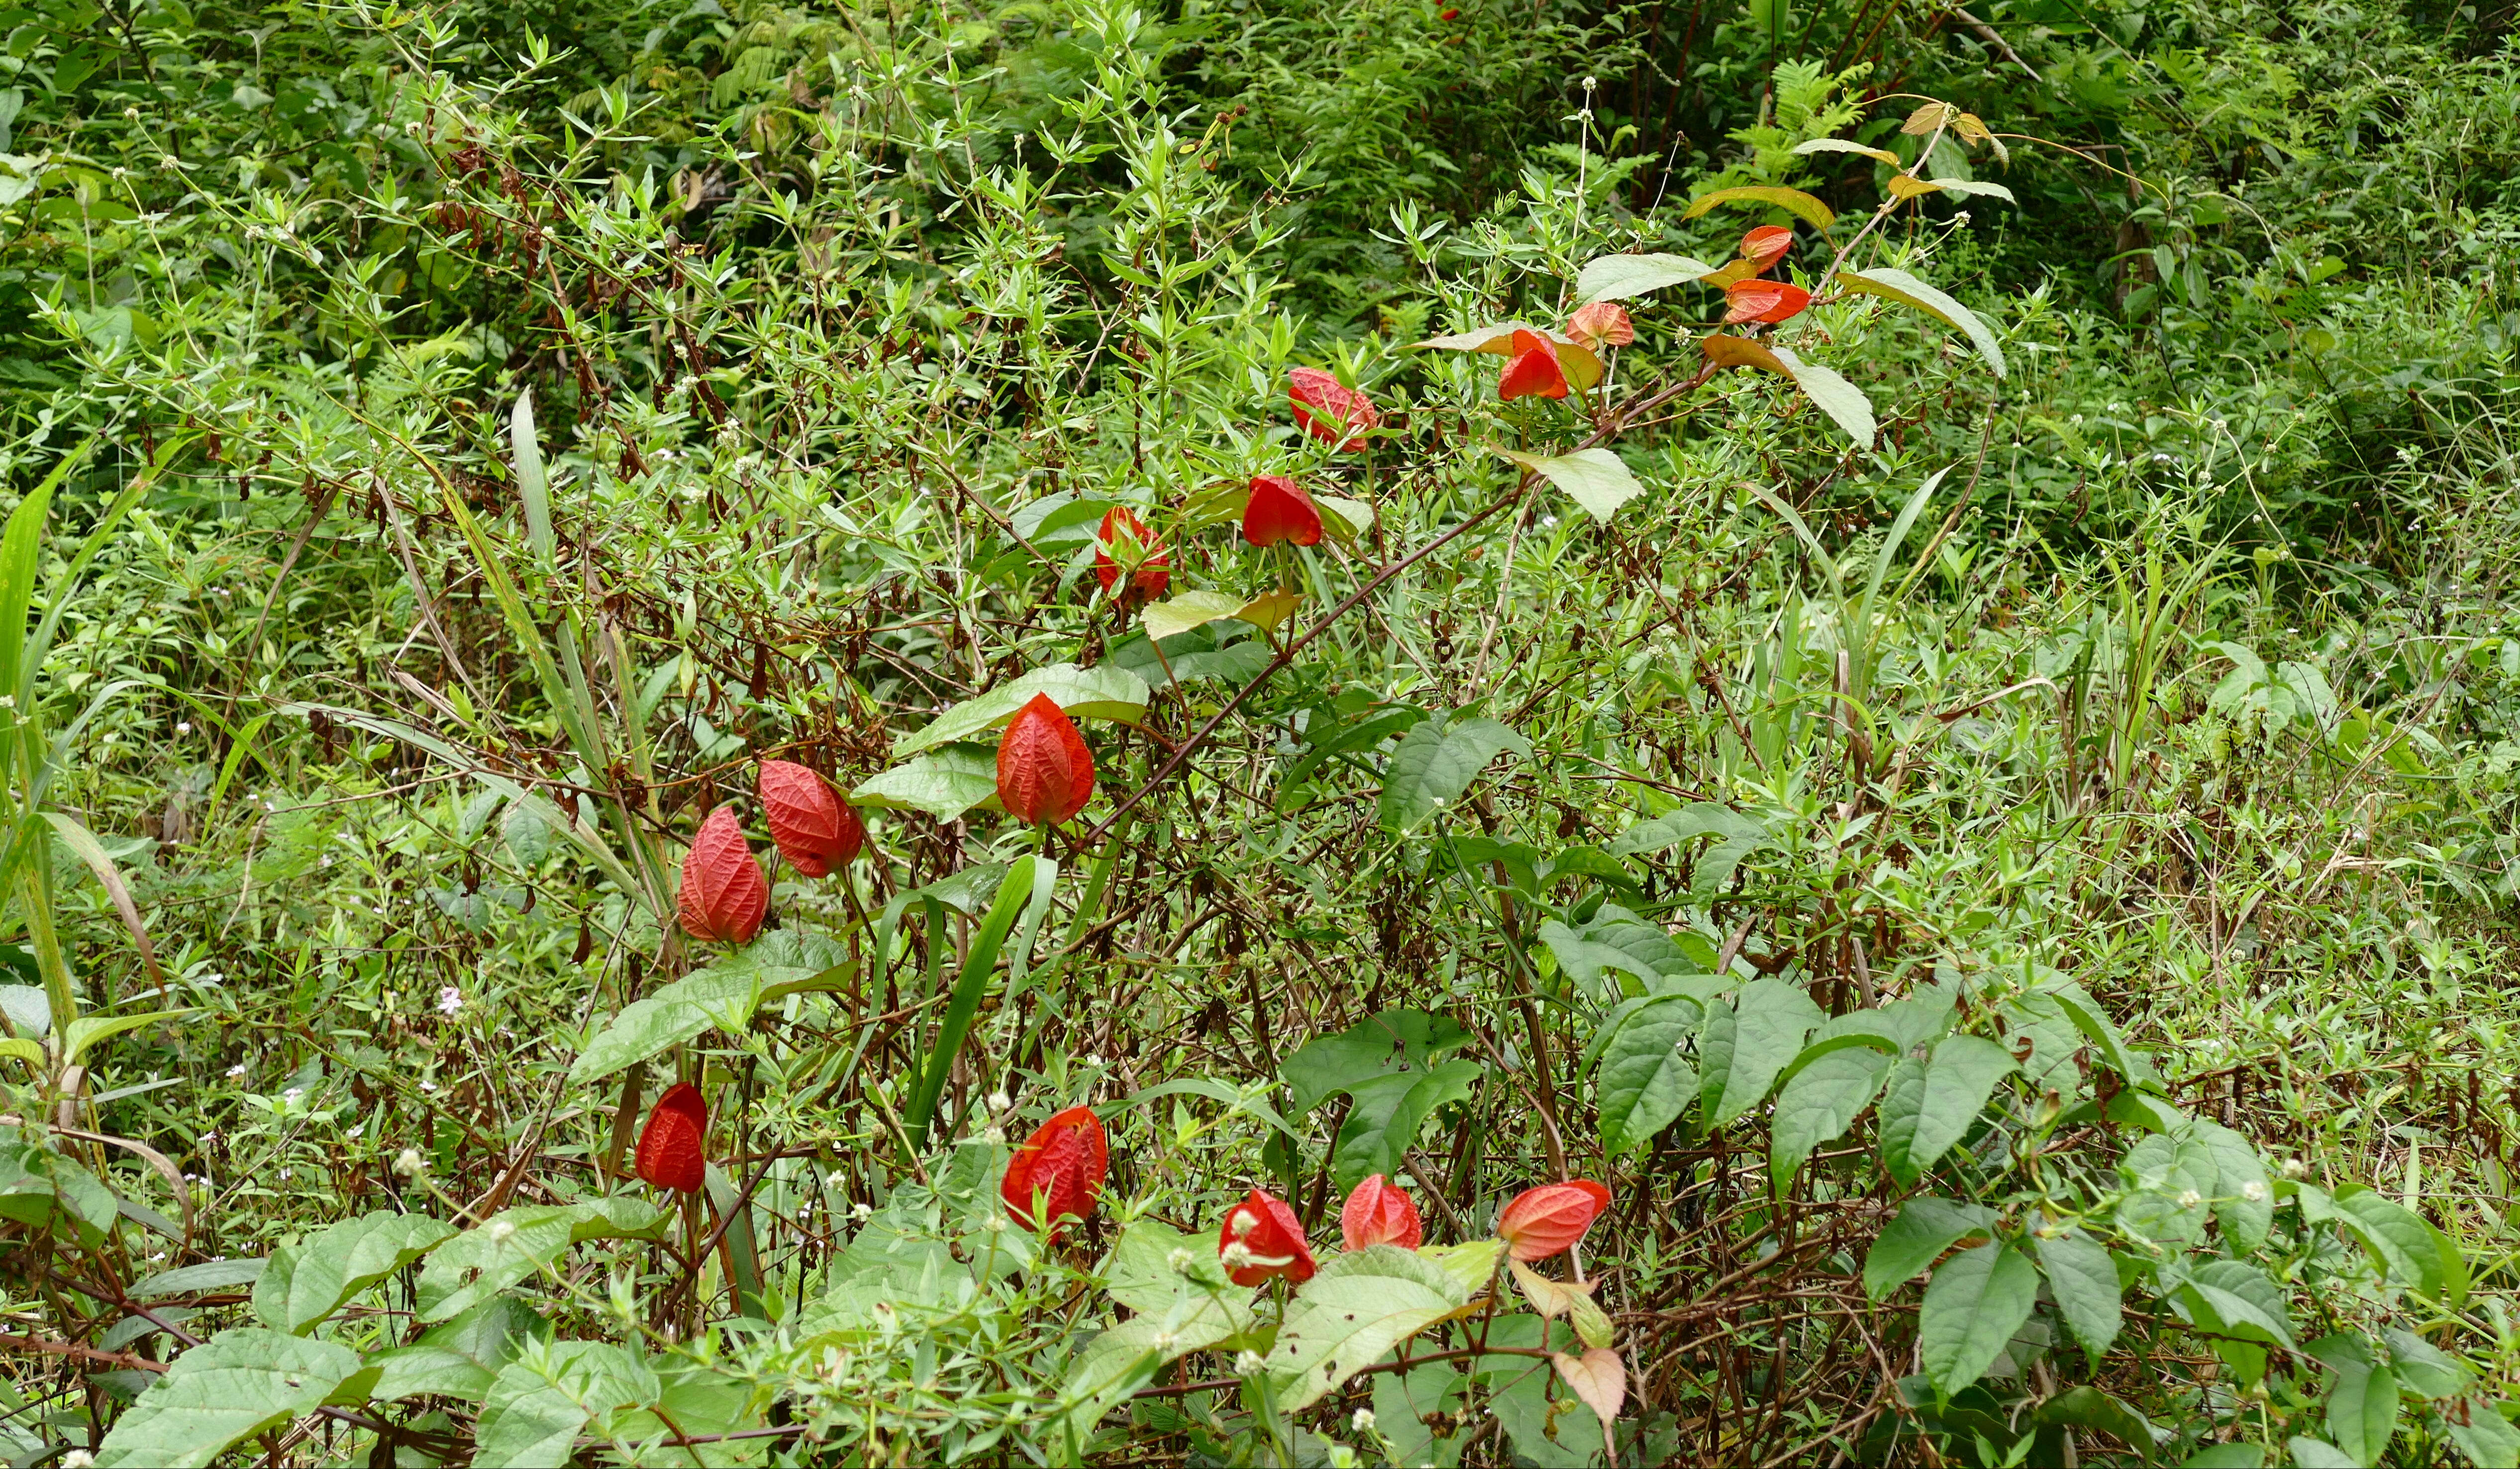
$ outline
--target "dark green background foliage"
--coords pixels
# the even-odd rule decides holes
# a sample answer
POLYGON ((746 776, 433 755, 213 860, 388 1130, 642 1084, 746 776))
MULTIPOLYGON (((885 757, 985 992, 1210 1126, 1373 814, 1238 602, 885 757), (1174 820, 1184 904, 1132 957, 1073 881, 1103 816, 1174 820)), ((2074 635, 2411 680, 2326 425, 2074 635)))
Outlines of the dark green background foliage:
POLYGON ((885 4, 72 4, 12 9, 0 44, 0 442, 15 516, 0 546, 0 1453, 34 1461, 1592 1464, 1610 1452, 1570 1353, 1616 1348, 1618 1463, 2520 1463, 2511 1204, 2520 1064, 2511 907, 2520 890, 2520 93, 2508 5, 1872 0, 885 4), (1797 228, 1783 272, 1823 296, 1766 339, 1845 379, 1699 370, 1721 300, 1685 277, 1623 297, 1637 330, 1598 393, 1500 404, 1494 359, 1412 345, 1506 319, 1562 326, 1598 257, 1659 252, 1723 263, 1752 224, 1797 228), (675 932, 682 848, 722 801, 768 854, 753 770, 771 755, 814 766, 866 810, 870 855, 821 882, 775 865, 771 928, 740 954, 675 932), (1101 777, 1080 821, 1043 836, 994 808, 989 733, 920 738, 1022 677, 1062 680, 1101 777), (1046 1243, 998 1205, 1010 1141, 1080 1102, 1110 1128, 1111 1177, 1096 1218, 1046 1243), (1291 619, 1217 617, 1157 642, 1094 578, 1095 526, 1125 505, 1167 545, 1172 595, 1295 593, 1291 619), (1256 1183, 1287 1199, 1329 1267, 1300 1294, 1234 1289, 1214 1269, 1216 1222, 1256 1183), (1482 1253, 1506 1199, 1569 1176, 1612 1188, 1579 1254, 1524 1281, 1482 1253), (679 1078, 709 1097, 710 1188, 678 1200, 620 1171, 648 1103, 679 1078), (1434 1253, 1331 1249, 1343 1190, 1380 1172, 1417 1196, 1434 1253), (1369 447, 1336 455, 1287 423, 1286 369, 1330 369, 1384 415, 1369 447), (1305 553, 1246 548, 1232 529, 1255 473, 1300 476, 1333 531, 1305 553), (1822 278, 1837 247, 1948 291, 2002 348, 1822 278), (1799 189, 1834 212, 1827 237, 1783 208, 1710 192, 1799 189), (1905 173, 1949 184, 1874 215, 1905 173), (1314 1349, 1354 1375, 1271 1365, 1314 1349))

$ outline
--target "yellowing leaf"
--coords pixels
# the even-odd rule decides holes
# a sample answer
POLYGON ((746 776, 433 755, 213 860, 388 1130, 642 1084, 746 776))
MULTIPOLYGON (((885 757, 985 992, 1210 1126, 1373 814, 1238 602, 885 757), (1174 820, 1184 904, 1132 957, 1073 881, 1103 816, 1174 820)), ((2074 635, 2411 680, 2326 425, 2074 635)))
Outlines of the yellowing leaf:
POLYGON ((1578 1302, 1590 1302, 1592 1292, 1598 1286, 1598 1280, 1577 1283, 1559 1282, 1540 1274, 1521 1262, 1509 1262, 1508 1269, 1525 1298, 1545 1320, 1552 1320, 1573 1311, 1578 1302))
POLYGON ((1921 137, 1933 133, 1958 114, 1958 109, 1947 103, 1929 102, 1916 109, 1903 124, 1901 129, 1902 135, 1921 137))
POLYGON ((1893 300, 1922 311, 1964 333, 2000 378, 2006 375, 2006 364, 1995 334, 1973 312, 1940 289, 1902 270, 1878 268, 1868 271, 1841 270, 1836 278, 1841 289, 1893 300))
POLYGON ((1325 528, 1334 537, 1342 541, 1351 541, 1371 528, 1373 520, 1373 511, 1368 503, 1350 498, 1315 493, 1312 497, 1317 508, 1333 512, 1324 517, 1325 528))
POLYGON ((1935 192, 1937 186, 1904 173, 1893 175, 1887 182, 1886 188, 1896 198, 1905 200, 1935 192))
POLYGON ((1734 260, 1722 269, 1712 273, 1702 279, 1699 284, 1714 289, 1722 290, 1741 282, 1752 279, 1759 274, 1758 262, 1744 258, 1734 260))
POLYGON ((1142 612, 1142 624, 1148 637, 1158 642, 1191 631, 1211 621, 1238 616, 1243 604, 1238 600, 1225 594, 1209 591, 1188 591, 1166 601, 1149 603, 1142 612))
POLYGON ((1239 606, 1231 614, 1236 618, 1251 624, 1266 632, 1275 631, 1300 605, 1301 598, 1296 594, 1284 591, 1274 591, 1253 599, 1239 606))
POLYGON ((2017 200, 2005 186, 1990 182, 1945 177, 1930 180, 1932 186, 1950 192, 1972 196, 1996 198, 2017 205, 2017 200))
POLYGON ((1617 1462, 1614 1422, 1625 1401, 1625 1373, 1623 1360, 1615 1351, 1596 1347, 1579 1358, 1552 1352, 1551 1359, 1561 1379, 1600 1419, 1610 1462, 1617 1462))
POLYGON ((1771 347, 1750 338, 1720 334, 1701 338, 1701 350, 1707 359, 1725 367, 1755 367, 1791 378, 1860 447, 1869 447, 1877 427, 1868 399, 1860 389, 1832 370, 1816 363, 1806 363, 1785 347, 1771 347))
POLYGON ((1642 488, 1617 455, 1605 448, 1594 447, 1559 456, 1538 456, 1501 448, 1493 451, 1542 475, 1567 494, 1598 520, 1608 520, 1621 505, 1642 493, 1642 488))
POLYGON ((1779 359, 1762 343, 1752 338, 1726 334, 1713 334, 1700 339, 1701 351, 1706 359, 1724 368, 1756 367, 1790 378, 1791 375, 1779 359))
POLYGON ((1885 150, 1869 147, 1845 140, 1829 138, 1811 140, 1797 146, 1793 151, 1799 155, 1812 155, 1822 153, 1840 153, 1860 155, 1896 167, 1901 162, 1896 155, 1885 150))
POLYGON ((1715 191, 1693 201, 1683 217, 1696 219, 1720 203, 1738 201, 1761 203, 1783 208, 1825 232, 1834 221, 1834 213, 1824 202, 1804 191, 1775 186, 1739 186, 1715 191))

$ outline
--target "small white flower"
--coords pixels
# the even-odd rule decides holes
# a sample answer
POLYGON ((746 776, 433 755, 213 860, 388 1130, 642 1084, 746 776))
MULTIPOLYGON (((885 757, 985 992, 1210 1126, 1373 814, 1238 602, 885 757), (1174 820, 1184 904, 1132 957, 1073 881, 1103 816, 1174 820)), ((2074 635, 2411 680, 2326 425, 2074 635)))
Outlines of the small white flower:
POLYGON ((292 1087, 285 1090, 282 1095, 283 1104, 293 1106, 303 1097, 303 1088, 292 1087))
POLYGON ((1000 1091, 990 1093, 986 1100, 987 1108, 995 1113, 1007 1110, 1011 1105, 1011 1097, 1007 1092, 1000 1091))
POLYGON ((2270 1189, 2264 1181, 2251 1180, 2243 1183, 2240 1191, 2243 1199, 2253 1204, 2266 1202, 2270 1196, 2270 1189))
POLYGON ((1220 1264, 1230 1272, 1250 1268, 1257 1258, 1249 1246, 1238 1238, 1226 1244, 1220 1252, 1220 1264))
POLYGON ((1178 1345, 1180 1339, 1177 1333, 1159 1331, 1150 1339, 1150 1345, 1159 1353, 1169 1356, 1178 1345))
POLYGON ((179 721, 175 728, 178 734, 187 734, 191 733, 192 727, 188 721, 179 721))
POLYGON ((228 1069, 226 1076, 231 1079, 243 1078, 247 1073, 245 1064, 239 1063, 228 1069))
POLYGON ((60 1462, 64 1469, 93 1469, 97 1459, 88 1451, 81 1449, 72 1449, 64 1455, 60 1462))
POLYGON ((451 1017, 459 1013, 464 1003, 464 998, 459 988, 451 985, 441 988, 437 998, 436 1008, 443 1015, 451 1017))
POLYGON ((2286 1178, 2297 1180, 2306 1176, 2307 1172, 2306 1166, 2297 1158, 2288 1158, 2281 1164, 2281 1171, 2286 1178))
POLYGON ((2177 1205, 2183 1210, 2192 1210, 2202 1205, 2203 1197, 2197 1190, 2190 1188, 2182 1191, 2177 1198, 2177 1205))
POLYGON ((1237 1354, 1234 1362, 1234 1371, 1238 1377, 1256 1377, 1266 1370, 1266 1360, 1257 1353, 1246 1350, 1237 1354))
POLYGON ((417 1148, 405 1148, 399 1153, 392 1166, 395 1173, 407 1178, 416 1178, 426 1170, 427 1164, 417 1148))
POLYGON ((1167 1255, 1167 1268, 1175 1274, 1186 1274, 1194 1265, 1197 1257, 1193 1252, 1186 1248, 1175 1248, 1167 1255))
POLYGON ((517 1232, 518 1226, 514 1222, 504 1219, 497 1219, 484 1225, 487 1238, 494 1244, 503 1243, 512 1237, 517 1232))
POLYGON ((1104 1064, 1104 1059, 1098 1053, 1089 1053, 1084 1059, 1084 1064, 1091 1068, 1102 1068, 1104 1064))
POLYGON ((1010 1222, 1005 1215, 993 1214, 987 1219, 986 1227, 993 1233, 1004 1232, 1010 1225, 1010 1222))
POLYGON ((420 1085, 424 1091, 432 1093, 438 1089, 434 1081, 425 1080, 420 1085))
POLYGON ((1351 1431, 1360 1434, 1366 1434, 1373 1432, 1376 1426, 1375 1414, 1369 1408, 1358 1408, 1351 1417, 1351 1431))
POLYGON ((852 1205, 850 1215, 853 1220, 863 1221, 871 1217, 873 1211, 870 1204, 863 1202, 859 1202, 852 1205))
POLYGON ((995 1145, 1005 1143, 1007 1139, 1004 1130, 1000 1127, 992 1126, 984 1131, 982 1135, 985 1142, 995 1145))

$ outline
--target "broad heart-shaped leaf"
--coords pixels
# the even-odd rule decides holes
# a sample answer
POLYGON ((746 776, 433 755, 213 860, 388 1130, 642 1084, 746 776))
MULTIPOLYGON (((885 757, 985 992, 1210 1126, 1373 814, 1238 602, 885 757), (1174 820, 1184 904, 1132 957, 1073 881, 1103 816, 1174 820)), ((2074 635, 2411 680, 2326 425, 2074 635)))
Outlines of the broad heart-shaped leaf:
POLYGON ((654 1056, 737 1013, 749 1017, 758 993, 756 973, 745 969, 710 967, 686 976, 624 1007, 592 1041, 572 1065, 567 1079, 572 1086, 596 1081, 654 1056))
POLYGON ((304 1339, 259 1327, 238 1327, 183 1354, 119 1418, 96 1456, 99 1465, 166 1466, 199 1469, 240 1440, 313 1411, 363 1370, 359 1354, 335 1344, 304 1339))
POLYGON ((1912 1111, 1903 1106, 1897 1113, 1885 1102, 1882 1128, 1885 1161, 1902 1182, 1913 1182, 1975 1125, 1996 1084, 2016 1067, 2012 1057, 2000 1045, 1979 1037, 1951 1036, 1938 1043, 1925 1065, 1912 1111))
POLYGON ((2079 1230, 2033 1238, 2034 1248, 2065 1324, 2095 1368, 2121 1329, 2123 1320, 2122 1290, 2114 1262, 2104 1247, 2079 1230))
POLYGON ((1824 202, 1804 191, 1773 186, 1737 186, 1714 191, 1695 200, 1684 213, 1683 219, 1698 218, 1722 202, 1749 202, 1783 208, 1825 232, 1833 222, 1835 214, 1824 202))
POLYGON ((1816 1147, 1840 1137, 1876 1096, 1897 1059, 1878 1036, 1849 1035, 1817 1042, 1799 1056, 1779 1091, 1771 1118, 1771 1163, 1773 1183, 1780 1192, 1816 1147))
POLYGON ((1989 1231, 1997 1217, 1992 1210, 1967 1202, 1929 1197, 1908 1199, 1899 1214, 1877 1237, 1865 1263, 1863 1277, 1868 1295, 1877 1302, 1932 1265, 1950 1247, 1969 1235, 1989 1231))
POLYGON ((2205 1147, 2217 1166, 2219 1180, 2214 1190, 2214 1212, 2227 1235, 2243 1249, 2253 1251, 2264 1245, 2272 1224, 2273 1206, 2271 1184, 2256 1147, 2245 1136, 2219 1124, 2201 1120, 2191 1125, 2193 1135, 2205 1147))
POLYGON ((1799 986, 1778 978, 1763 978, 1745 986, 1733 1004, 1725 1044, 1717 1040, 1715 1024, 1708 1026, 1708 1042, 1700 1045, 1705 1067, 1701 1090, 1704 1102, 1703 1127, 1710 1129, 1725 1125, 1763 1101, 1778 1075, 1800 1054, 1806 1035, 1825 1017, 1799 986), (1719 1069, 1718 1045, 1724 1048, 1719 1069))
POLYGON ((1235 616, 1242 604, 1241 600, 1213 591, 1193 590, 1184 592, 1166 601, 1148 603, 1141 615, 1142 625, 1149 637, 1158 641, 1185 633, 1210 622, 1235 616))
POLYGON ((1402 1341, 1459 1310, 1469 1298, 1457 1279, 1443 1269, 1394 1245, 1376 1245, 1331 1258, 1297 1293, 1266 1359, 1274 1387, 1273 1401, 1282 1411, 1295 1411, 1318 1401, 1402 1341))
POLYGON ((2173 1294, 2192 1311, 2200 1305, 2206 1309, 2197 1314, 2200 1325, 2288 1348, 2295 1344, 2285 1292, 2255 1265, 2235 1260, 2211 1260, 2198 1267, 2173 1294))
POLYGON ((2474 1375, 2460 1362, 2414 1333, 2392 1327, 2385 1332, 2396 1375, 2403 1386, 2422 1397, 2436 1400, 2455 1397, 2467 1392, 2474 1375))
POLYGON ((436 1247, 423 1269, 417 1292, 422 1321, 445 1320, 557 1261, 573 1244, 597 1237, 653 1237, 661 1232, 669 1216, 654 1205, 628 1195, 576 1204, 513 1208, 436 1247))
POLYGON ((1964 333, 2000 379, 2006 375, 2006 364, 1995 334, 1973 312, 1938 289, 1906 272, 1886 267, 1866 271, 1841 269, 1836 277, 1842 289, 1893 300, 1924 312, 1964 333))
POLYGON ((952 822, 974 808, 998 809, 994 752, 980 745, 950 744, 869 778, 849 792, 848 800, 853 805, 922 812, 944 822, 952 822))
POLYGON ((1047 694, 1072 718, 1098 718, 1135 725, 1142 717, 1150 691, 1143 678, 1108 664, 1087 669, 1068 662, 1037 668, 975 697, 954 705, 916 734, 895 739, 892 752, 898 759, 943 744, 985 737, 985 733, 1007 723, 1036 694, 1047 694))
POLYGON ((1412 728, 1392 753, 1379 804, 1380 821, 1385 827, 1407 832, 1422 824, 1440 809, 1461 798, 1484 767, 1499 754, 1509 749, 1529 758, 1532 747, 1525 737, 1497 721, 1483 718, 1458 719, 1435 713, 1412 728))
POLYGON ((2368 1469, 2378 1464, 2395 1435, 2400 1411, 2400 1389, 2394 1374, 2386 1367, 2349 1360, 2336 1364, 2339 1377, 2328 1398, 2326 1419, 2330 1439, 2354 1465, 2368 1469))
POLYGON ((1607 521, 1622 505, 1644 491, 1620 458, 1607 448, 1592 447, 1557 456, 1538 456, 1498 447, 1492 451, 1543 476, 1564 492, 1597 520, 1607 521))
POLYGON ((1484 1068, 1476 1061, 1461 1057, 1424 1069, 1394 1073, 1349 1088, 1354 1102, 1338 1134, 1333 1180, 1344 1191, 1372 1174, 1397 1175, 1404 1169, 1407 1149, 1413 1144, 1423 1122, 1439 1107, 1473 1095, 1484 1068))
POLYGON ((1841 376, 1819 364, 1805 362, 1788 349, 1744 337, 1719 334, 1700 338, 1701 351, 1708 360, 1726 368, 1755 367, 1789 378, 1861 448, 1869 448, 1877 427, 1868 396, 1841 376))
POLYGON ((475 1461, 522 1469, 562 1469, 571 1460, 578 1432, 596 1415, 655 1402, 661 1392, 655 1373, 628 1349, 607 1343, 568 1341, 528 1353, 507 1365, 488 1390, 475 1431, 475 1461))
POLYGON ((307 1332, 362 1289, 412 1262, 454 1233, 453 1227, 431 1217, 377 1211, 335 1224, 274 1252, 253 1292, 253 1310, 269 1326, 294 1334, 307 1332))
POLYGON ((1237 1306, 1247 1303, 1252 1290, 1231 1285, 1215 1262, 1216 1250, 1213 1234, 1187 1235, 1152 1218, 1131 1223, 1100 1269, 1111 1299, 1139 1315, 1170 1310, 1186 1283, 1220 1294, 1237 1306), (1189 1251, 1189 1270, 1175 1268, 1176 1252, 1189 1251))
POLYGON ((1289 1115, 1301 1118, 1340 1091, 1350 1091, 1380 1077, 1402 1071, 1423 1071, 1468 1043, 1468 1032, 1449 1017, 1402 1008, 1381 1011, 1333 1036, 1318 1037, 1294 1052, 1280 1068, 1289 1091, 1289 1115))
POLYGON ((1684 996, 1652 1000, 1624 1020, 1603 1052, 1595 1081, 1603 1149, 1615 1155, 1643 1145, 1676 1120, 1697 1088, 1695 1068, 1680 1049, 1704 1019, 1704 1008, 1684 996))
POLYGON ((1600 988, 1605 975, 1613 971, 1630 975, 1650 989, 1666 974, 1686 972, 1688 961, 1676 944, 1658 927, 1634 920, 1603 922, 1598 917, 1579 932, 1554 919, 1545 921, 1538 935, 1568 978, 1588 989, 1600 988))
POLYGON ((1692 258, 1665 253, 1604 255, 1588 262, 1580 272, 1576 289, 1581 303, 1631 298, 1678 284, 1694 281, 1714 273, 1718 269, 1692 258))
POLYGON ((2349 1184, 2336 1190, 2332 1203, 2339 1222, 2367 1247, 2389 1274, 2426 1296, 2440 1298, 2444 1293, 2443 1256, 2433 1227, 2418 1216, 2362 1184, 2349 1184))
POLYGON ((1955 1256, 1935 1270, 1925 1292, 1918 1321, 1918 1350, 1924 1369, 1945 1395, 1955 1394, 1978 1381, 2028 1318, 2037 1299, 2038 1271, 2029 1259, 2009 1243, 1992 1242, 1955 1256))

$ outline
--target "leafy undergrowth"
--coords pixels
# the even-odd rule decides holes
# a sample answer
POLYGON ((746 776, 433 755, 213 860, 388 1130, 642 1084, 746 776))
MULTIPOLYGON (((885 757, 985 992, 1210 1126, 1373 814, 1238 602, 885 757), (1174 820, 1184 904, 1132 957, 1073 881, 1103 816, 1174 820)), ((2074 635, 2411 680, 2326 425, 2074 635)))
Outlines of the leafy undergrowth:
POLYGON ((1020 7, 985 19, 753 10, 490 52, 472 14, 282 14, 252 62, 161 14, 145 67, 51 43, 2 196, 31 328, 9 337, 17 500, 0 542, 0 774, 12 800, 0 1012, 0 1433, 15 1463, 2520 1464, 2509 1192, 2520 1022, 2507 991, 2520 665, 2510 601, 2509 118, 2435 128, 2452 96, 2511 99, 2506 63, 2400 12, 2085 18, 2001 4, 1963 31, 1873 29, 1850 69, 1724 23, 1692 76, 1764 96, 1714 154, 1634 152, 1671 38, 1619 12, 1409 11, 1377 1, 1303 14, 1020 7), (2354 56, 2417 78, 2386 113, 2354 56))

